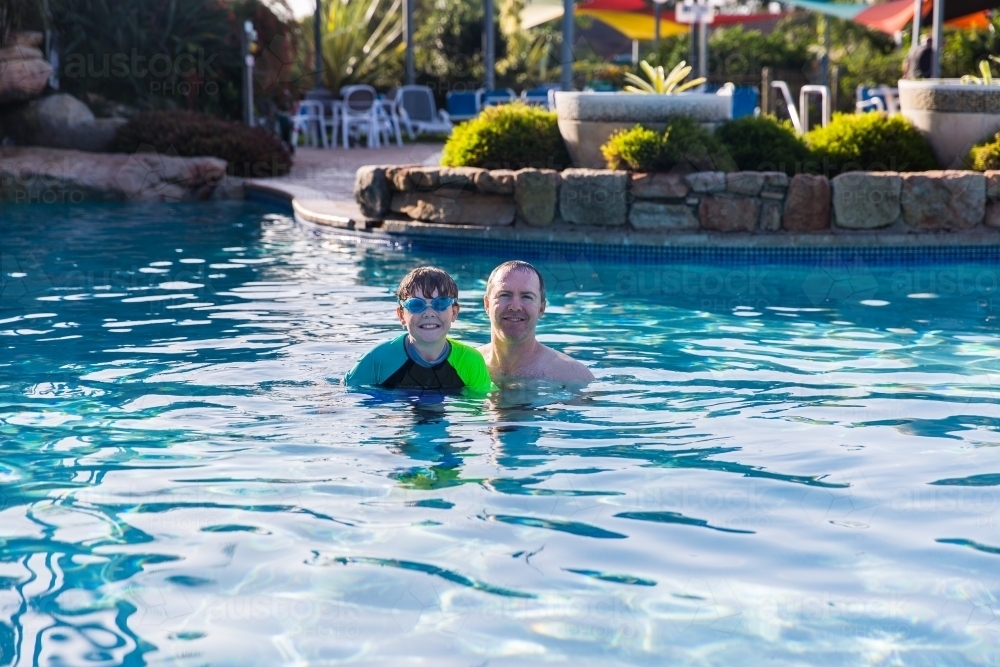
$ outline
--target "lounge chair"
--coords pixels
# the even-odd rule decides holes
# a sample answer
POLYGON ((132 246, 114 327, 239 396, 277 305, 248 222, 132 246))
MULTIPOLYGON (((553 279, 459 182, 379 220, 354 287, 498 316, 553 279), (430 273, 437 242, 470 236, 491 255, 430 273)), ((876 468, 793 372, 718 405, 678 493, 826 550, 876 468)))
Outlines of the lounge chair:
POLYGON ((436 109, 433 93, 428 86, 408 85, 399 88, 396 92, 395 103, 400 123, 406 130, 411 140, 425 132, 440 133, 450 133, 454 127, 448 113, 443 110, 436 109))

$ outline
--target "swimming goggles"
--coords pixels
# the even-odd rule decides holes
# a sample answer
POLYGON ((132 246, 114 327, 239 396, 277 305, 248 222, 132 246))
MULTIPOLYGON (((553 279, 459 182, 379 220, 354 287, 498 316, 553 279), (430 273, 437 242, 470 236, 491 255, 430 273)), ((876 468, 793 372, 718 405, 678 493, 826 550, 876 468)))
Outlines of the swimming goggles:
POLYGON ((399 301, 400 305, 409 312, 413 314, 418 314, 424 312, 428 305, 434 310, 440 312, 446 311, 449 308, 456 302, 456 298, 439 296, 429 301, 415 297, 399 301))

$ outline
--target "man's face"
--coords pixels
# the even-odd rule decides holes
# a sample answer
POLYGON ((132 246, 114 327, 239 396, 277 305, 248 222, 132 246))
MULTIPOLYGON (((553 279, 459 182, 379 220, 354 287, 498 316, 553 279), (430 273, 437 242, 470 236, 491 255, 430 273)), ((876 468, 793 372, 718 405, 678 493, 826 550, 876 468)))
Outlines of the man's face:
MULTIPOLYGON (((457 302, 444 311, 436 311, 429 304, 422 312, 415 314, 401 307, 397 307, 397 315, 400 321, 406 328, 413 340, 430 345, 440 342, 446 337, 459 312, 459 306, 457 302)), ((422 299, 428 302, 440 295, 436 289, 429 295, 425 295, 418 287, 411 296, 422 299)))
POLYGON ((494 334, 503 339, 518 342, 533 338, 538 320, 544 312, 544 304, 541 300, 539 280, 534 272, 526 270, 511 270, 497 279, 484 298, 484 306, 490 318, 494 334))

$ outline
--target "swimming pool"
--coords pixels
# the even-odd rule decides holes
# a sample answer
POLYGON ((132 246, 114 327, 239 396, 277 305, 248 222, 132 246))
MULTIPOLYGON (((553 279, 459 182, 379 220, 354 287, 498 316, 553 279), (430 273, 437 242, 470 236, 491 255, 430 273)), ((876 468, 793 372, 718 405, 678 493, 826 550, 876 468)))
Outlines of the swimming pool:
POLYGON ((988 257, 970 262, 958 255, 880 261, 840 251, 804 264, 768 260, 629 264, 551 252, 535 262, 547 277, 550 302, 540 338, 588 363, 599 378, 580 394, 550 389, 510 392, 486 402, 455 397, 435 402, 345 391, 336 382, 372 343, 397 333, 390 290, 409 268, 429 262, 451 271, 463 292, 456 336, 475 343, 487 340, 488 322, 478 304, 489 269, 512 256, 363 246, 251 202, 188 205, 7 208, 2 215, 0 353, 0 664, 201 665, 355 664, 526 665, 571 661, 577 665, 890 664, 1000 665, 1000 431, 999 265, 988 257))

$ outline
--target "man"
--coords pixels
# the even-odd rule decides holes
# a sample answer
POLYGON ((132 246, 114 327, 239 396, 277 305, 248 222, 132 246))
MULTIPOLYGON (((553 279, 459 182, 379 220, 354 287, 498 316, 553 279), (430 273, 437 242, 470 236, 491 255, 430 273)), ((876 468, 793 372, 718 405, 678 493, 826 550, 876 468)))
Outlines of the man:
POLYGON ((929 35, 921 35, 918 46, 911 47, 903 66, 903 77, 909 79, 922 79, 931 77, 932 73, 933 41, 929 35))
POLYGON ((525 379, 538 379, 556 382, 589 382, 595 377, 585 365, 538 342, 535 333, 537 324, 546 307, 543 276, 531 264, 521 261, 508 261, 495 268, 488 279, 484 305, 491 322, 491 342, 479 348, 493 381, 499 384, 504 380, 525 379))

